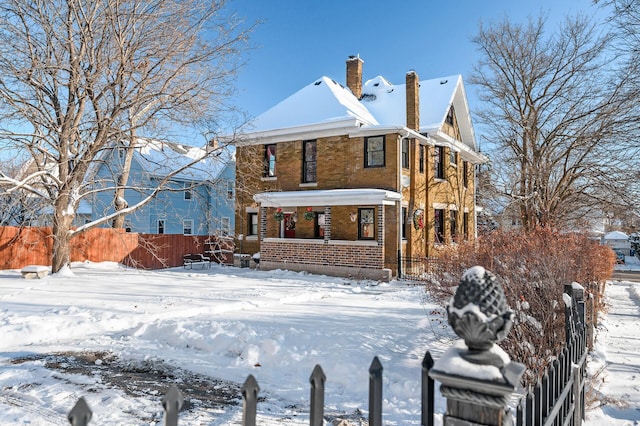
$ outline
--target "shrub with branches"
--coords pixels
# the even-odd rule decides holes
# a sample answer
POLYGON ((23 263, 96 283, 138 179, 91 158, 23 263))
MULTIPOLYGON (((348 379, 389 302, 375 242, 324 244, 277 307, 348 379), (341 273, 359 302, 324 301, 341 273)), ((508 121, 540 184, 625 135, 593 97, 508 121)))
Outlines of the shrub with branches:
POLYGON ((584 286, 587 297, 593 297, 597 310, 604 284, 611 276, 615 259, 613 251, 582 234, 561 232, 546 228, 541 228, 528 233, 516 232, 494 232, 471 243, 463 243, 443 248, 439 255, 438 267, 427 284, 427 289, 443 304, 447 303, 465 270, 476 265, 481 265, 496 275, 501 281, 509 305, 516 313, 512 331, 500 345, 514 360, 524 363, 527 367, 526 383, 530 383, 542 373, 550 361, 558 354, 565 343, 563 293, 565 284, 577 282, 584 286))

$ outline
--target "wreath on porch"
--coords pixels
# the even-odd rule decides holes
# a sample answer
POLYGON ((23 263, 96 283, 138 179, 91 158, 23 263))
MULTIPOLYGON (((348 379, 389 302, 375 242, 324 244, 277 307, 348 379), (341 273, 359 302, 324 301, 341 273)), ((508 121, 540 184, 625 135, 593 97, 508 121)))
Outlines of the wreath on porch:
POLYGON ((424 228, 424 210, 422 209, 416 209, 413 214, 413 223, 414 227, 416 230, 420 230, 424 228))
POLYGON ((311 207, 307 207, 307 208, 304 214, 304 218, 309 221, 313 220, 314 218, 314 214, 311 207))
POLYGON ((274 218, 278 221, 282 221, 284 218, 284 214, 281 208, 277 208, 276 212, 274 214, 274 218))

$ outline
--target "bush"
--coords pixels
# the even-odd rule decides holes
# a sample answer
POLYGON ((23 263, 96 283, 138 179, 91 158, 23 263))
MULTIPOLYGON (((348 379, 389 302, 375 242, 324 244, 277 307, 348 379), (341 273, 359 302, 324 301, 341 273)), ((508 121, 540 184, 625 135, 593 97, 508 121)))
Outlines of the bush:
POLYGON ((615 260, 613 251, 579 233, 563 233, 549 229, 539 229, 530 233, 516 232, 494 232, 471 243, 464 243, 442 248, 438 256, 438 267, 427 285, 427 290, 444 305, 453 294, 464 271, 472 266, 479 265, 496 275, 502 284, 509 305, 516 313, 513 327, 508 337, 499 344, 513 359, 527 365, 527 373, 524 379, 525 383, 532 383, 560 351, 565 342, 563 293, 565 284, 577 282, 585 286, 585 298, 593 297, 598 307, 605 281, 611 277, 615 260))

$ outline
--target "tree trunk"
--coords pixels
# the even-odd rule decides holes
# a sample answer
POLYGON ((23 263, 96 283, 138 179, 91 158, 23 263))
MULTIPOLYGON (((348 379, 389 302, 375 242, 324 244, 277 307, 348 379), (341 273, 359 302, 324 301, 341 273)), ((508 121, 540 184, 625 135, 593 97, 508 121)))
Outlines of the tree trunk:
POLYGON ((52 266, 52 273, 58 272, 64 267, 70 265, 71 258, 70 254, 71 250, 70 240, 71 242, 71 236, 70 232, 73 219, 72 215, 63 214, 64 210, 56 207, 54 212, 53 235, 52 266))
MULTIPOLYGON (((135 132, 132 132, 132 137, 128 147, 121 149, 125 149, 125 161, 123 167, 122 172, 118 178, 117 186, 114 199, 114 208, 116 212, 128 207, 125 197, 125 189, 128 182, 134 151, 135 132)), ((124 227, 125 219, 125 215, 120 215, 114 219, 113 227, 117 229, 124 227)))

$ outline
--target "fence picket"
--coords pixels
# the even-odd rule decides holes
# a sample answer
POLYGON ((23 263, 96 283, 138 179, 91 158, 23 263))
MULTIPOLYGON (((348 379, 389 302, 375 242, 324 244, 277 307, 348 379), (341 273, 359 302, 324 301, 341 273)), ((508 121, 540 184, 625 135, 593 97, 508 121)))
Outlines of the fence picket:
POLYGON ((422 402, 421 422, 421 426, 434 426, 434 381, 428 374, 430 370, 434 365, 434 361, 429 351, 427 351, 422 362, 422 378, 421 382, 422 386, 422 394, 421 398, 422 402))
POLYGON ((326 377, 320 365, 316 365, 310 377, 311 388, 310 405, 310 426, 322 426, 324 421, 323 417, 325 386, 326 377))
POLYGON ((516 426, 524 426, 524 400, 525 399, 521 398, 517 406, 516 413, 516 426))
POLYGON ((540 380, 537 380, 534 389, 534 420, 535 424, 541 424, 542 420, 542 412, 543 408, 542 401, 542 385, 540 380))
POLYGON ((528 426, 533 426, 534 424, 534 404, 535 404, 533 392, 532 393, 530 388, 529 390, 526 397, 526 409, 525 413, 526 415, 525 424, 528 426))
POLYGON ((369 369, 370 378, 369 395, 369 426, 382 426, 382 378, 383 366, 376 355, 373 360, 369 369))
POLYGON ((245 381, 241 389, 243 400, 243 415, 242 426, 255 426, 256 424, 257 398, 260 388, 254 376, 250 374, 245 381))

